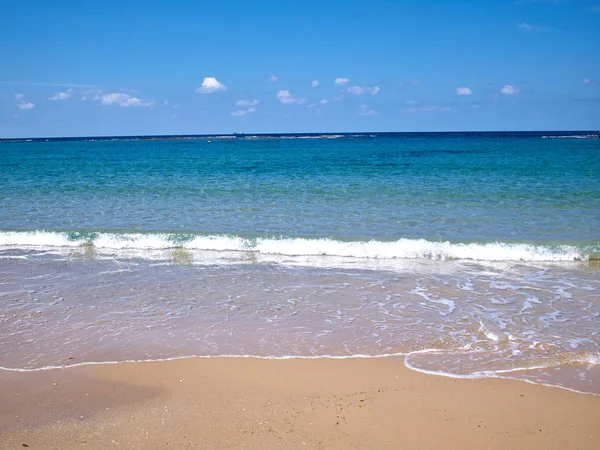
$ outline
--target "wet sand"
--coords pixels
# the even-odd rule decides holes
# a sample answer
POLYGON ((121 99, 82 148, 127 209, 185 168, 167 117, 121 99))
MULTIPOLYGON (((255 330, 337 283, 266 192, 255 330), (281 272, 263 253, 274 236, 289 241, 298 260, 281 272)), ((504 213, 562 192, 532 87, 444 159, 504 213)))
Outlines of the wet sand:
POLYGON ((405 369, 401 359, 291 360, 265 360, 245 358, 190 359, 161 362, 108 364, 35 372, 0 372, 0 449, 31 448, 45 449, 98 448, 241 448, 388 449, 493 448, 600 449, 600 397, 510 380, 460 380, 422 374, 405 369))

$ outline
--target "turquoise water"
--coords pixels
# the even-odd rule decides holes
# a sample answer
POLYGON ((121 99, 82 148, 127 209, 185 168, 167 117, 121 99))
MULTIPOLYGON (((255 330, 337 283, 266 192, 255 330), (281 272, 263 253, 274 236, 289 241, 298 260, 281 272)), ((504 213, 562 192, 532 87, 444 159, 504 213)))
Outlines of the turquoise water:
POLYGON ((588 242, 600 238, 600 139, 545 139, 538 135, 464 134, 439 136, 432 134, 328 139, 257 139, 169 141, 97 141, 6 143, 0 147, 2 177, 0 181, 0 230, 31 230, 208 233, 228 233, 254 236, 331 237, 353 240, 415 238, 469 242, 476 241, 549 242, 572 243, 588 242))
POLYGON ((405 355, 405 364, 412 369, 458 377, 505 376, 600 394, 600 140, 587 133, 445 133, 439 134, 385 134, 342 136, 219 137, 170 140, 72 140, 0 142, 0 368, 19 370, 92 362, 196 356, 239 355, 269 357, 296 357, 405 355))

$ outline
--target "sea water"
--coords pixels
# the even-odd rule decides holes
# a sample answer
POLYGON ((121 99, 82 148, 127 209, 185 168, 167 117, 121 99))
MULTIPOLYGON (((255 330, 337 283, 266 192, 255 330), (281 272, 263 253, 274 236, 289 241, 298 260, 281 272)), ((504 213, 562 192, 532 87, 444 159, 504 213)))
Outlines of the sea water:
POLYGON ((512 377, 600 395, 600 141, 585 133, 433 133, 410 134, 247 136, 174 139, 82 139, 0 143, 0 366, 10 370, 31 370, 82 363, 173 358, 185 356, 336 357, 401 355, 411 369, 457 377, 512 377))

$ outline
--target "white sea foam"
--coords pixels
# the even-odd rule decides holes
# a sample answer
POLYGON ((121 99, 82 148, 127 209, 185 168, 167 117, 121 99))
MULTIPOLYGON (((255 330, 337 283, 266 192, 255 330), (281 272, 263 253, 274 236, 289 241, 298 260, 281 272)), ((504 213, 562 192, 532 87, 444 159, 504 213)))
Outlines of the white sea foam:
POLYGON ((571 245, 546 246, 521 243, 456 243, 418 239, 401 239, 394 241, 344 241, 327 238, 249 238, 233 235, 195 235, 124 233, 95 233, 89 237, 61 232, 43 231, 29 231, 27 232, 0 232, 0 247, 77 247, 83 245, 91 245, 99 249, 125 249, 156 250, 174 248, 190 250, 245 252, 268 255, 301 256, 326 256, 356 258, 383 259, 473 260, 480 261, 527 261, 531 262, 588 260, 590 256, 577 246, 571 245))
POLYGON ((594 138, 598 138, 598 137, 597 133, 596 135, 592 134, 593 135, 554 135, 542 136, 542 138, 547 139, 581 139, 594 138))

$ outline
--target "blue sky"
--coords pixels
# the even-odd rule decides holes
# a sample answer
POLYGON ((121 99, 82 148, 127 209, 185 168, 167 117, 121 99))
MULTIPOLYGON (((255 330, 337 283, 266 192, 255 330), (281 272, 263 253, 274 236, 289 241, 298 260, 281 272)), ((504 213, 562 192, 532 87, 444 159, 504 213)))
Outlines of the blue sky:
POLYGON ((224 0, 218 1, 96 0, 3 0, 0 34, 0 137, 280 132, 508 130, 599 129, 600 123, 600 0, 424 0, 274 1, 224 0))

